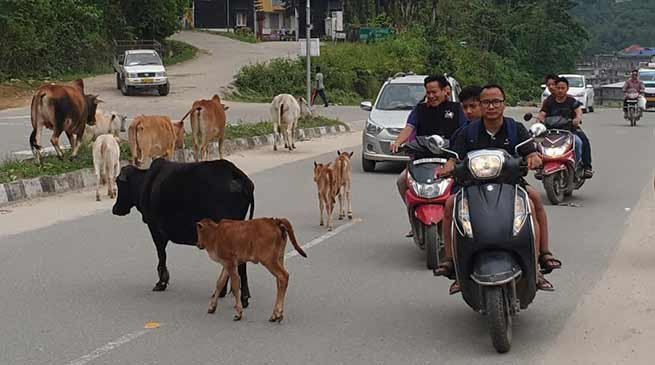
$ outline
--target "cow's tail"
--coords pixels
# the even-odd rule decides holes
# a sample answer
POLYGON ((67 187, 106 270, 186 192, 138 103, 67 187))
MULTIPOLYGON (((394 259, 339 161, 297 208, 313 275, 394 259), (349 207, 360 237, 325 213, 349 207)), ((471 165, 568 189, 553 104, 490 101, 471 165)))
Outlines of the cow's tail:
POLYGON ((108 161, 107 154, 107 147, 106 143, 102 142, 100 150, 101 164, 100 172, 101 170, 101 180, 103 184, 108 184, 109 182, 108 180, 112 174, 109 170, 110 169, 110 165, 108 161))
POLYGON ((38 119, 38 115, 40 111, 43 106, 43 98, 46 92, 40 91, 32 98, 31 107, 31 121, 33 128, 33 130, 29 138, 30 145, 32 149, 40 150, 42 148, 37 143, 36 139, 36 135, 38 127, 39 120, 38 119))
POLYGON ((193 107, 192 109, 191 109, 181 118, 180 122, 184 123, 182 122, 190 115, 192 111, 194 111, 193 107))
MULTIPOLYGON (((281 103, 280 104, 277 117, 278 117, 278 122, 276 126, 277 130, 276 132, 279 134, 280 134, 281 125, 284 111, 284 105, 285 104, 281 103)), ((286 141, 285 142, 286 144, 286 141)))
POLYGON ((255 205, 254 194, 254 190, 250 195, 250 212, 249 219, 252 220, 254 215, 255 205))
POLYGON ((299 245, 297 241, 291 224, 288 220, 284 218, 278 219, 276 217, 275 221, 283 233, 283 237, 286 241, 285 235, 289 234, 288 235, 295 250, 303 257, 307 257, 306 253, 303 250, 299 245))

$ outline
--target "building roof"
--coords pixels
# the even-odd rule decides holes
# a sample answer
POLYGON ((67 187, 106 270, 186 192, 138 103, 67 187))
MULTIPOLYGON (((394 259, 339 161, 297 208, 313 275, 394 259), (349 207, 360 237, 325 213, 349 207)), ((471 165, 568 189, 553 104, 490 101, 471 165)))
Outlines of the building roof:
POLYGON ((639 45, 635 44, 628 47, 618 52, 619 55, 626 56, 651 56, 655 55, 655 47, 643 47, 639 45))

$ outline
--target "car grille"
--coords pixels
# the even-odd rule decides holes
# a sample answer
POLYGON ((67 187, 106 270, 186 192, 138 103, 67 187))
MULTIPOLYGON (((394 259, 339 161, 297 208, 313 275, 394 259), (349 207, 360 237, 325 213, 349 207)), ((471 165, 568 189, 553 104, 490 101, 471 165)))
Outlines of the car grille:
POLYGON ((149 72, 151 73, 137 73, 138 77, 155 77, 155 73, 153 72, 149 72))
POLYGON ((380 141, 379 143, 381 150, 382 154, 389 155, 391 154, 390 146, 391 142, 387 141, 380 141))

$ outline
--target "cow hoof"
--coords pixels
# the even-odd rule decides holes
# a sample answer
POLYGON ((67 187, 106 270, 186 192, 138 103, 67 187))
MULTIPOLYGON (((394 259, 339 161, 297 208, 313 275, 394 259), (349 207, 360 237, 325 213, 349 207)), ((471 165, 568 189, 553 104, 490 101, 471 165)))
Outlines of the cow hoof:
POLYGON ((207 313, 210 314, 216 313, 215 312, 217 308, 214 306, 210 306, 208 309, 207 313))
POLYGON ((351 213, 348 214, 348 219, 351 220, 353 219, 353 214, 351 213))
POLYGON ((242 306, 243 308, 247 308, 249 305, 249 298, 251 297, 243 297, 241 298, 242 306))
POLYGON ((239 321, 243 318, 243 314, 241 313, 237 313, 239 314, 235 314, 233 318, 234 321, 239 321))
POLYGON ((332 227, 328 227, 328 231, 332 231, 334 229, 332 227))
POLYGON ((284 316, 280 314, 281 315, 274 315, 276 314, 272 315, 270 319, 269 318, 269 322, 274 323, 276 322, 281 323, 281 320, 282 322, 284 316))
POLYGON ((99 201, 97 202, 101 201, 100 197, 98 196, 96 196, 96 201, 99 201))
POLYGON ((274 145, 274 151, 277 151, 277 147, 278 146, 274 145))
POLYGON ((343 220, 345 217, 345 215, 339 215, 338 218, 338 220, 343 220))
POLYGON ((153 287, 152 291, 162 291, 166 290, 167 286, 167 283, 158 283, 153 287))

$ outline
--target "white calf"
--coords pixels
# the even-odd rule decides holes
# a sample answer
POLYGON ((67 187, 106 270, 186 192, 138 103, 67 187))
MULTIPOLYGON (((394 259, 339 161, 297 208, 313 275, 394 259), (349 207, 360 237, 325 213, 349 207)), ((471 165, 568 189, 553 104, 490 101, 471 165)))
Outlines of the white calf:
POLYGON ((96 123, 92 126, 87 125, 84 132, 83 141, 85 144, 90 142, 99 136, 105 134, 111 134, 119 138, 119 132, 125 131, 126 121, 127 123, 127 117, 114 111, 109 114, 105 114, 99 107, 96 111, 96 123))
POLYGON ((298 120, 301 115, 301 108, 297 100, 291 94, 278 94, 273 100, 270 107, 271 119, 273 124, 274 136, 276 137, 274 143, 274 150, 277 151, 277 137, 281 131, 286 149, 287 147, 291 152, 295 147, 295 136, 298 120))
POLYGON ((115 186, 115 180, 120 172, 120 150, 118 142, 118 138, 111 134, 103 134, 98 136, 93 146, 93 157, 95 173, 98 178, 96 192, 96 200, 100 202, 100 195, 99 190, 101 185, 107 183, 108 195, 112 199, 116 197, 117 190, 115 186))

